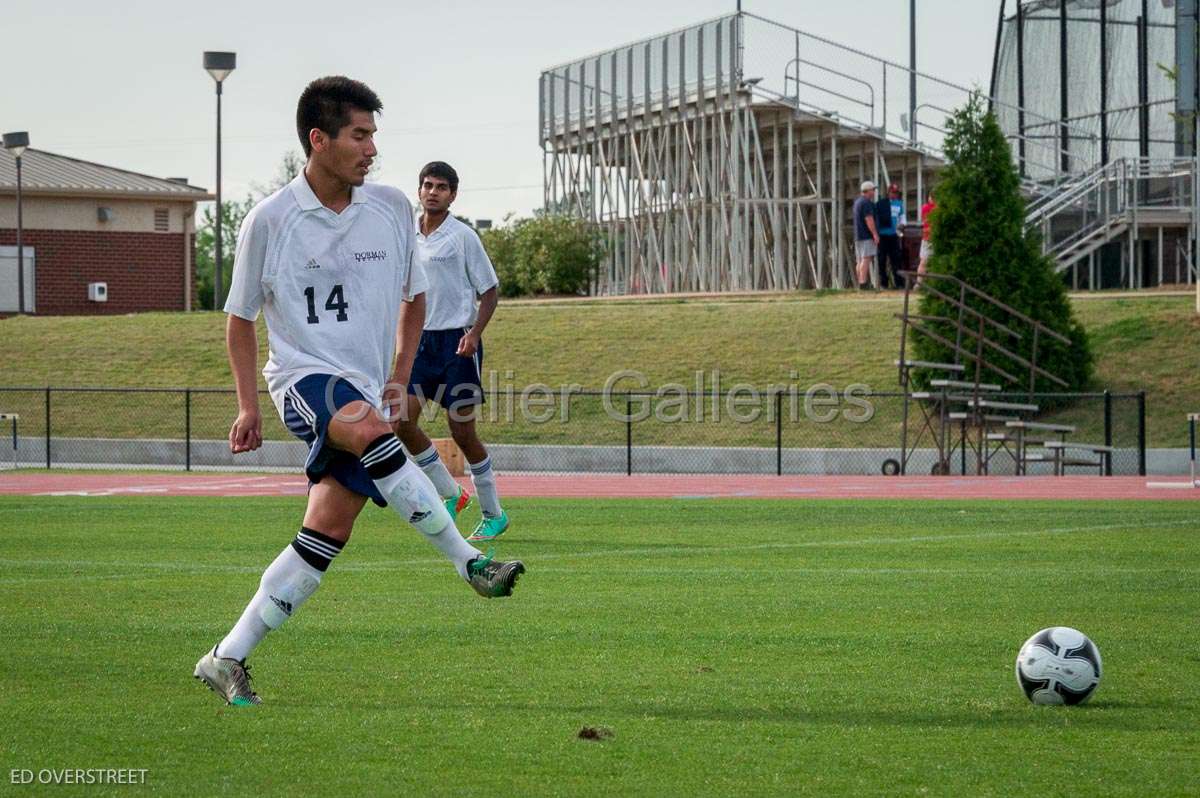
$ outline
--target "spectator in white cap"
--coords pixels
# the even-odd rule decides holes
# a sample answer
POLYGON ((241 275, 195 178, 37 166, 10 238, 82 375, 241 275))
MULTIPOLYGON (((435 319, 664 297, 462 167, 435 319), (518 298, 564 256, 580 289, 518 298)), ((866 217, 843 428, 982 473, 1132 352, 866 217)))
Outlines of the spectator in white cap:
POLYGON ((876 185, 870 181, 864 181, 861 186, 861 196, 854 202, 853 210, 856 256, 857 261, 856 274, 859 289, 864 291, 870 288, 871 263, 877 254, 880 238, 875 219, 875 199, 876 185))

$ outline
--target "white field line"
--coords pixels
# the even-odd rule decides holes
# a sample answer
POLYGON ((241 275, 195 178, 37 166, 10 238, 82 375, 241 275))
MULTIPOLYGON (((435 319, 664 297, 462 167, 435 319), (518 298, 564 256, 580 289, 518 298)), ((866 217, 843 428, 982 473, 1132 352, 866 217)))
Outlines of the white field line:
MULTIPOLYGON (((637 555, 666 556, 811 548, 914 544, 944 541, 996 539, 1124 530, 1134 526, 1139 529, 1171 528, 1182 526, 1200 527, 1200 522, 1191 519, 1153 523, 1113 524, 1053 528, 1038 530, 969 533, 879 538, 864 538, 829 541, 818 540, 723 546, 631 548, 572 553, 537 555, 529 561, 534 567, 540 562, 637 555)), ((270 563, 264 561, 262 565, 222 565, 151 562, 136 562, 137 567, 195 576, 210 573, 258 573, 270 563)), ((339 564, 334 566, 339 573, 390 571, 417 566, 448 565, 444 558, 423 558, 418 559, 339 564)), ((61 560, 0 558, 0 567, 39 565, 69 568, 107 567, 129 567, 130 561, 61 560)), ((22 583, 30 581, 51 581, 120 578, 112 574, 90 576, 71 574, 55 576, 14 577, 0 579, 0 585, 22 583)), ((162 575, 139 573, 126 578, 157 578, 162 575)), ((951 573, 966 573, 966 571, 947 571, 951 573)))

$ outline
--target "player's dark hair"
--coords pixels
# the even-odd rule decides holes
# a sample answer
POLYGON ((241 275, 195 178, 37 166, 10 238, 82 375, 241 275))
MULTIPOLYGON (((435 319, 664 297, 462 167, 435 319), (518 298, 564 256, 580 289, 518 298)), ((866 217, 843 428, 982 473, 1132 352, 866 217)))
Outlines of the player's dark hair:
POLYGON ((378 96, 364 83, 342 76, 327 76, 312 81, 304 90, 299 99, 296 118, 298 134, 306 157, 311 155, 312 149, 308 133, 316 127, 332 138, 336 138, 340 130, 350 123, 350 114, 354 110, 376 113, 382 110, 382 104, 378 96))
POLYGON ((446 180, 452 192, 457 192, 459 181, 457 173, 449 164, 439 161, 435 161, 429 163, 423 167, 419 175, 418 189, 427 177, 434 177, 446 180))

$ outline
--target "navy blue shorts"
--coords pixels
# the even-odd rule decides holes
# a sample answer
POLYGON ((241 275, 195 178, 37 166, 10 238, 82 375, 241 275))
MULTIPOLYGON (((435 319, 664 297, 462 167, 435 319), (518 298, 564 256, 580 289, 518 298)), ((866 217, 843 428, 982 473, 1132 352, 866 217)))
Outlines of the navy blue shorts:
POLYGON ((483 356, 482 340, 476 352, 472 357, 459 356, 456 352, 460 341, 468 330, 462 329, 445 330, 428 330, 423 332, 408 387, 408 393, 428 401, 434 401, 447 410, 463 409, 484 403, 485 399, 481 384, 481 372, 483 356))
POLYGON ((312 485, 329 476, 351 491, 367 497, 380 506, 388 505, 359 459, 354 454, 332 447, 326 439, 329 422, 341 408, 355 401, 368 401, 359 390, 343 378, 322 374, 313 374, 302 378, 287 389, 284 396, 284 422, 290 432, 311 446, 304 470, 312 485))

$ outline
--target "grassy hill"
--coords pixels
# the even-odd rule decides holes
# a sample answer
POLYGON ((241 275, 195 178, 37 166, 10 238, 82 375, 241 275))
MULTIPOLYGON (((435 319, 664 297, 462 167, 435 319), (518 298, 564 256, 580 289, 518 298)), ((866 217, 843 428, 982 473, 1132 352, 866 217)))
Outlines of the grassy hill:
MULTIPOLYGON (((893 361, 898 345, 898 296, 804 295, 707 300, 504 302, 486 337, 485 371, 495 370, 498 387, 573 384, 599 391, 611 373, 628 368, 642 372, 653 387, 669 381, 694 386, 696 372, 720 369, 724 388, 743 383, 764 388, 773 383, 828 384, 840 389, 858 382, 880 391, 897 390, 893 361)), ((0 386, 92 386, 152 388, 226 388, 231 386, 224 350, 224 315, 208 313, 91 317, 11 318, 0 322, 6 368, 0 371, 0 386)), ((1091 334, 1097 357, 1097 389, 1148 393, 1148 426, 1151 445, 1180 445, 1185 439, 1183 414, 1200 410, 1200 375, 1194 365, 1200 348, 1200 323, 1189 297, 1109 295, 1075 300, 1076 309, 1091 334)), ((98 417, 115 430, 176 423, 183 413, 181 397, 87 394, 87 402, 56 399, 55 434, 68 434, 72 425, 94 426, 98 417)), ((227 396, 193 397, 194 430, 226 428, 232 406, 227 396)), ((501 423, 493 429, 494 439, 578 440, 576 425, 548 424, 537 430, 501 423)), ((19 404, 34 418, 44 402, 36 396, 0 392, 0 412, 19 404)), ((623 442, 624 429, 608 420, 590 442, 623 442)), ((771 439, 771 429, 743 430, 746 440, 771 439)), ((600 413, 598 401, 578 400, 585 417, 600 413)), ((260 324, 265 359, 265 328, 260 324)), ((711 442, 701 434, 696 443, 711 442)))

